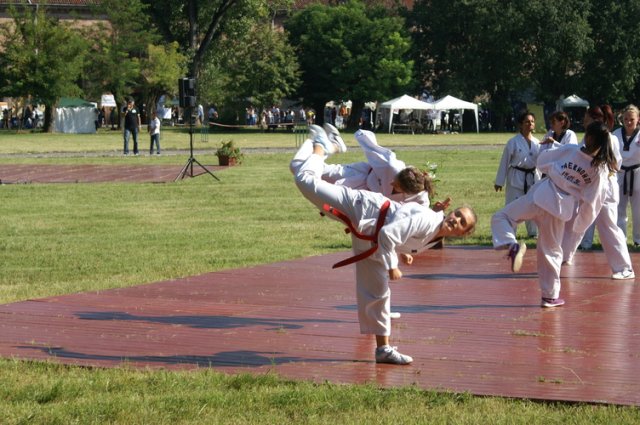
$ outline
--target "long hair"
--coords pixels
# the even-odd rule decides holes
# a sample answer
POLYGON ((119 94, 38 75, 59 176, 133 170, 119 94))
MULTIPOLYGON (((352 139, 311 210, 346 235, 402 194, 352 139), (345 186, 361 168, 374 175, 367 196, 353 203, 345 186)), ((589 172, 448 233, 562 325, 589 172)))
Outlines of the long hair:
POLYGON ((570 119, 566 112, 560 111, 556 111, 550 116, 550 120, 554 120, 558 122, 562 123, 562 128, 563 130, 567 130, 570 126, 571 124, 570 119))
POLYGON ((599 106, 594 106, 587 109, 586 113, 592 120, 604 123, 607 127, 610 132, 612 130, 615 122, 614 115, 611 106, 607 104, 604 104, 599 106))
POLYGON ((585 143, 584 152, 594 156, 591 165, 594 167, 608 166, 609 171, 615 171, 616 160, 611 146, 609 129, 608 129, 607 125, 599 121, 593 121, 587 128, 585 134, 585 143))
POLYGON ((428 174, 414 167, 407 167, 399 172, 397 175, 397 181, 404 193, 412 195, 412 194, 416 194, 422 191, 426 191, 432 197, 434 188, 432 181, 428 174))

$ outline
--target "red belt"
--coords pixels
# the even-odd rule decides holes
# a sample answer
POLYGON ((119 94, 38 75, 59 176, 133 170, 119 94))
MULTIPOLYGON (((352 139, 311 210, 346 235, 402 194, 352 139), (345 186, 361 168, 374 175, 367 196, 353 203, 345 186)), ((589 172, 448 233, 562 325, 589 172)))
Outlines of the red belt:
POLYGON ((333 215, 347 225, 346 233, 352 233, 356 238, 373 242, 373 246, 369 249, 363 252, 334 264, 332 268, 337 268, 354 263, 370 256, 378 249, 378 236, 381 228, 383 227, 390 204, 390 200, 386 200, 381 206, 374 233, 371 235, 365 235, 357 231, 348 216, 339 210, 324 203, 323 210, 333 215))

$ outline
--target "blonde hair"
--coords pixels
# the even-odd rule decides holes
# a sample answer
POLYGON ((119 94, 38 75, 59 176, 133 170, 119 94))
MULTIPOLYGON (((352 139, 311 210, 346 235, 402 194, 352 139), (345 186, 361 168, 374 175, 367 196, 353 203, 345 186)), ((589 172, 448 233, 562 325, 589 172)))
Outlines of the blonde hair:
POLYGON ((640 116, 640 109, 634 105, 633 104, 629 104, 624 108, 623 113, 624 114, 628 112, 634 112, 635 114, 640 116))

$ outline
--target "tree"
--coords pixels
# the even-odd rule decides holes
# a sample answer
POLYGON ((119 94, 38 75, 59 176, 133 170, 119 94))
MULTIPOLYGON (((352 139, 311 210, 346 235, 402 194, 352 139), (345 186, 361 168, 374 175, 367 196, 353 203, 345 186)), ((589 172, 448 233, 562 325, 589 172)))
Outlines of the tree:
POLYGON ((408 15, 409 25, 414 28, 412 35, 414 39, 414 60, 422 65, 418 70, 420 79, 436 93, 459 95, 470 98, 484 94, 490 99, 495 119, 494 128, 502 128, 507 115, 511 115, 511 94, 530 85, 528 78, 531 70, 524 65, 528 62, 524 45, 529 36, 527 17, 517 8, 520 1, 504 3, 498 0, 452 0, 444 8, 441 1, 418 0, 408 15))
POLYGON ((530 77, 535 89, 538 99, 550 104, 555 108, 555 103, 559 97, 563 95, 568 96, 582 89, 580 74, 584 68, 584 60, 593 50, 593 42, 590 37, 591 29, 588 18, 590 12, 589 3, 582 0, 566 0, 561 3, 535 0, 523 4, 524 10, 528 17, 528 22, 535 19, 545 24, 530 26, 531 34, 526 41, 525 49, 528 59, 525 66, 531 69, 530 77))
POLYGON ((85 90, 90 97, 97 98, 106 91, 111 92, 118 103, 123 102, 125 97, 130 95, 143 84, 141 63, 149 52, 148 46, 156 43, 160 39, 149 19, 146 7, 140 0, 111 0, 107 2, 100 2, 96 9, 96 13, 106 16, 108 24, 99 24, 83 30, 85 38, 90 41, 90 48, 89 55, 91 60, 87 62, 84 72, 84 84, 85 90))
POLYGON ((176 41, 163 46, 149 45, 146 56, 141 60, 141 77, 142 75, 141 89, 146 103, 150 111, 154 108, 159 98, 163 95, 168 94, 174 96, 178 90, 177 81, 184 75, 187 59, 183 54, 178 51, 178 45, 176 41))
POLYGON ((313 106, 316 111, 323 111, 325 103, 330 100, 352 100, 354 106, 351 117, 353 126, 365 101, 382 100, 400 94, 413 85, 413 61, 407 59, 411 41, 404 28, 404 20, 396 16, 390 16, 388 10, 375 7, 367 8, 361 1, 350 1, 339 6, 331 7, 315 4, 295 14, 284 24, 290 35, 290 39, 297 51, 302 70, 303 80, 299 93, 307 104, 313 106))
POLYGON ((213 47, 225 36, 232 36, 243 33, 255 23, 264 20, 277 10, 286 9, 292 0, 216 0, 212 1, 196 0, 144 0, 149 6, 155 23, 166 42, 177 41, 190 58, 189 71, 190 75, 197 78, 201 68, 202 61, 210 54, 213 47))
POLYGON ((581 71, 579 76, 582 90, 580 94, 594 104, 606 102, 625 101, 631 96, 636 85, 640 83, 640 58, 637 53, 637 47, 640 43, 640 35, 637 18, 640 14, 640 3, 634 0, 590 0, 592 5, 588 19, 591 30, 590 36, 593 42, 592 48, 585 54, 581 71))
POLYGON ((20 97, 30 96, 33 103, 45 105, 44 129, 52 132, 53 110, 60 97, 65 96, 79 95, 81 90, 77 83, 82 69, 86 44, 77 34, 44 13, 43 9, 24 8, 19 12, 14 9, 10 11, 12 21, 2 26, 0 37, 3 41, 4 49, 0 54, 0 93, 5 96, 20 97))
POLYGON ((282 99, 292 94, 299 85, 299 67, 294 51, 283 33, 273 30, 269 24, 257 24, 239 38, 226 37, 220 40, 219 49, 204 60, 199 86, 200 96, 212 103, 223 104, 237 109, 249 103, 259 106, 268 106, 279 103, 282 99))

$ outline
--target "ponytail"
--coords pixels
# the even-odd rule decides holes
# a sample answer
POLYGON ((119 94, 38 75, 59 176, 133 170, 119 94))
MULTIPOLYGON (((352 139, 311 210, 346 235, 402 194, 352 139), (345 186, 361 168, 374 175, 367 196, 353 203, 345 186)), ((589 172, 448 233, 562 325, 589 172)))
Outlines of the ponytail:
POLYGON ((585 152, 593 156, 591 164, 594 167, 607 166, 610 171, 615 171, 616 165, 617 164, 610 140, 610 135, 608 127, 605 123, 598 121, 593 121, 587 128, 585 134, 585 152))
POLYGON ((399 185, 403 192, 410 195, 416 194, 425 190, 431 197, 433 194, 433 183, 428 173, 426 173, 414 167, 410 166, 400 171, 396 178, 399 185))

